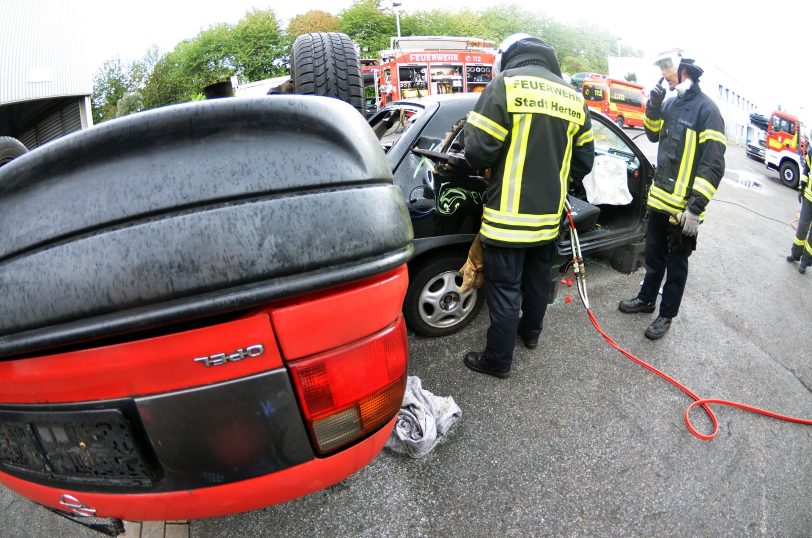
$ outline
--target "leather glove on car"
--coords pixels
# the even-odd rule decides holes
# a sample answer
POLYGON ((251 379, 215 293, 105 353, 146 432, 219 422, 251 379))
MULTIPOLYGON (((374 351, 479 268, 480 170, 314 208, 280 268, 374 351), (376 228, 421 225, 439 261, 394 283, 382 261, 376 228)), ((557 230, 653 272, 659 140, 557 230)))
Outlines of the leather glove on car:
POLYGON ((687 210, 682 213, 680 224, 681 222, 682 229, 682 233, 687 236, 692 237, 696 236, 698 232, 699 220, 699 215, 694 214, 691 210, 687 210))
POLYGON ((662 85, 658 84, 650 91, 649 102, 648 106, 659 110, 664 100, 666 93, 665 89, 662 85))
POLYGON ((481 240, 479 235, 477 235, 471 245, 467 260, 460 270, 463 276, 463 283, 460 289, 460 293, 463 294, 472 289, 478 289, 484 283, 484 258, 481 240))

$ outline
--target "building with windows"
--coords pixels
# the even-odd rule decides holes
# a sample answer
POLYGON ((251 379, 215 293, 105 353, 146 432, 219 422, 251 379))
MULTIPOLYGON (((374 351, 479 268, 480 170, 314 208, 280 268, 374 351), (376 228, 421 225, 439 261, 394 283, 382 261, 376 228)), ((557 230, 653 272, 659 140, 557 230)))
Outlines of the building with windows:
POLYGON ((0 136, 11 136, 20 140, 29 150, 61 136, 92 125, 91 100, 93 84, 84 34, 87 30, 82 20, 82 10, 75 4, 70 2, 39 0, 0 0, 0 116, 0 136))
MULTIPOLYGON (((766 110, 753 94, 743 84, 730 74, 712 65, 703 65, 704 73, 700 81, 701 89, 717 104, 725 121, 726 136, 730 141, 743 144, 746 140, 750 114, 762 110, 766 110)), ((609 77, 623 79, 628 76, 633 75, 637 82, 645 87, 646 95, 661 76, 659 69, 653 65, 650 58, 608 57, 609 77)))

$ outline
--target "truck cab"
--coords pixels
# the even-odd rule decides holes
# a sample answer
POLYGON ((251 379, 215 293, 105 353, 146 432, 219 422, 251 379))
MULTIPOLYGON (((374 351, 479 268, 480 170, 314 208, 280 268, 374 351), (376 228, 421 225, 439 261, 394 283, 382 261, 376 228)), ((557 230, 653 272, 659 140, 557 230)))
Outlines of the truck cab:
POLYGON ((797 116, 781 111, 773 111, 767 129, 765 157, 765 163, 767 168, 779 171, 781 181, 786 185, 795 189, 799 183, 802 160, 801 156, 805 150, 805 142, 801 136, 802 124, 797 116))

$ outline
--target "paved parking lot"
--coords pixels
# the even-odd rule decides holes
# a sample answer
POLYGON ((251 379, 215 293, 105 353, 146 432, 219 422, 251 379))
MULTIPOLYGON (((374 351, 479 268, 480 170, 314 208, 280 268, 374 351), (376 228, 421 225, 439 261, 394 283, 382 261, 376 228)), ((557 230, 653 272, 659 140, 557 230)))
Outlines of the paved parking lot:
MULTIPOLYGON (((385 451, 369 466, 335 486, 296 501, 248 513, 190 523, 192 537, 227 536, 572 536, 809 536, 812 516, 808 493, 812 487, 812 429, 725 408, 717 409, 721 434, 712 442, 697 441, 686 429, 681 416, 690 399, 608 347, 591 326, 579 302, 563 303, 563 289, 548 314, 539 348, 532 351, 517 346, 512 378, 502 381, 473 373, 462 366, 462 351, 481 348, 488 322, 486 310, 472 325, 450 338, 428 339, 410 335, 410 374, 419 376, 429 391, 454 397, 464 414, 446 442, 420 461, 385 451)), ((728 398, 798 416, 812 418, 812 313, 812 279, 784 260, 792 241, 798 195, 778 182, 778 175, 745 158, 743 147, 728 146, 727 173, 701 229, 698 250, 694 253, 682 311, 665 339, 651 343, 642 334, 653 314, 625 315, 617 311, 617 301, 635 294, 643 273, 617 274, 600 260, 590 260, 588 282, 593 310, 606 330, 620 343, 681 381, 703 397, 728 398)), ((95 536, 0 487, 0 536, 95 536)), ((710 423, 698 412, 695 423, 706 430, 710 423)), ((655 148, 637 139, 649 154, 655 148)))

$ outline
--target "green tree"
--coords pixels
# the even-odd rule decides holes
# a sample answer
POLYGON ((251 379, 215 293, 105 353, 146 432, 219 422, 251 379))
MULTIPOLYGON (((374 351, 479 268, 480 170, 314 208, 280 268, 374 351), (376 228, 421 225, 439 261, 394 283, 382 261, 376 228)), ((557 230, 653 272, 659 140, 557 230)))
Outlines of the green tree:
POLYGON ((116 110, 116 117, 120 117, 143 110, 144 101, 143 96, 139 91, 125 93, 119 101, 118 99, 116 110))
POLYGON ((409 36, 429 35, 444 36, 481 37, 485 36, 485 30, 477 13, 467 10, 449 12, 442 10, 432 10, 430 11, 421 11, 401 16, 401 23, 402 35, 409 36))
POLYGON ((345 33, 358 44, 362 52, 362 56, 373 55, 379 51, 388 49, 390 45, 390 38, 396 35, 396 24, 394 14, 381 10, 379 0, 356 0, 351 6, 339 14, 340 22, 339 28, 341 32, 345 33))
POLYGON ((287 28, 287 35, 293 39, 303 34, 317 32, 334 32, 339 31, 340 21, 338 17, 324 11, 318 10, 311 10, 301 15, 298 15, 291 20, 287 28))
POLYGON ((130 79, 128 70, 122 63, 120 57, 115 57, 105 61, 94 77, 93 88, 93 94, 91 98, 92 112, 94 123, 100 123, 108 119, 115 118, 118 101, 130 90, 130 79))
POLYGON ((236 69, 234 73, 243 81, 254 81, 287 74, 289 65, 289 51, 291 42, 288 36, 284 34, 274 11, 270 10, 253 10, 246 14, 231 31, 230 41, 236 69))
POLYGON ((200 32, 196 37, 181 42, 169 53, 155 63, 143 89, 144 103, 147 108, 192 100, 207 85, 227 79, 235 75, 242 81, 254 81, 287 73, 288 65, 289 38, 282 32, 274 10, 251 10, 236 25, 218 24, 200 32))
POLYGON ((144 87, 148 78, 162 55, 156 45, 152 45, 147 51, 142 59, 125 65, 118 56, 105 61, 94 77, 94 88, 91 100, 94 123, 98 123, 121 116, 118 110, 119 102, 127 93, 140 92, 144 87))

